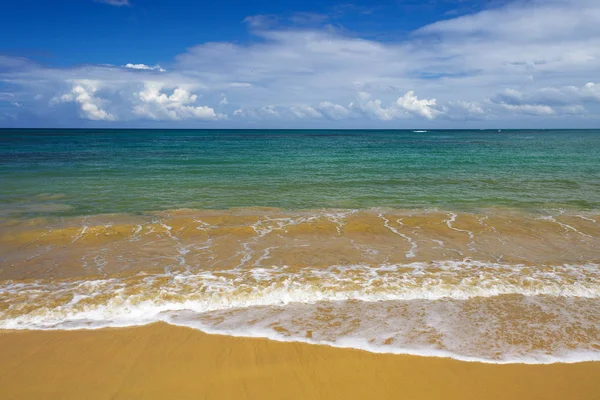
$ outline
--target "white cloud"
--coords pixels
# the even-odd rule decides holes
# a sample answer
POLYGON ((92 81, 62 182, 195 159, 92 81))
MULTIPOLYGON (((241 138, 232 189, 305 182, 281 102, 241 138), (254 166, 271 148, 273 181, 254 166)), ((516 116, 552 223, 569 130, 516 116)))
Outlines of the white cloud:
POLYGON ((135 64, 129 63, 124 66, 126 68, 138 70, 155 70, 161 72, 166 72, 166 70, 160 67, 162 66, 159 65, 151 66, 144 64, 135 64))
POLYGON ((352 103, 350 107, 372 118, 386 121, 414 116, 421 117, 431 120, 444 113, 437 108, 437 103, 435 99, 419 99, 411 89, 388 106, 385 106, 382 100, 378 99, 371 99, 371 94, 364 92, 360 92, 356 101, 352 103))
POLYGON ((484 115, 485 113, 484 109, 482 108, 481 104, 477 103, 470 102, 464 101, 455 101, 457 102, 453 102, 449 103, 449 106, 458 108, 462 110, 466 113, 472 115, 484 115))
POLYGON ((420 29, 418 33, 431 33, 456 35, 461 37, 500 38, 507 41, 519 43, 526 42, 544 42, 572 38, 581 39, 583 34, 591 36, 600 34, 600 11, 597 0, 534 0, 525 2, 519 1, 509 4, 504 7, 482 11, 474 14, 437 22, 420 29), (562 29, 555 29, 558 25, 562 29))
POLYGON ((309 119, 320 118, 323 116, 319 111, 312 107, 308 105, 294 105, 289 108, 290 113, 295 117, 300 119, 309 118, 309 119))
MULTIPOLYGON (((44 99, 60 99, 78 104, 78 114, 82 118, 127 121, 141 119, 174 121, 199 119, 213 121, 215 126, 223 126, 246 119, 282 121, 292 127, 311 120, 341 125, 344 120, 361 121, 374 125, 419 123, 442 127, 449 122, 470 120, 497 125, 497 121, 545 121, 566 118, 570 121, 600 116, 600 85, 596 84, 600 63, 600 2, 589 0, 516 1, 505 6, 439 22, 423 27, 397 42, 370 40, 329 29, 282 27, 278 17, 255 16, 247 19, 253 38, 243 44, 231 42, 204 43, 192 47, 172 60, 168 72, 154 64, 127 64, 123 67, 92 65, 63 68, 44 67, 21 58, 0 56, 0 79, 14 96, 10 100, 24 105, 14 113, 24 111, 43 113, 42 100, 33 107, 31 99, 37 95, 44 99), (80 84, 85 93, 73 93, 74 82, 94 82, 93 88, 80 84)), ((288 22, 295 19, 319 20, 308 14, 284 18, 288 22)), ((45 117, 64 118, 57 109, 45 117)), ((73 112, 73 108, 63 107, 61 113, 73 112)))
POLYGON ((115 121, 117 118, 112 114, 101 108, 105 101, 95 96, 97 89, 97 84, 92 81, 83 81, 79 82, 75 82, 70 92, 64 94, 57 100, 54 102, 66 102, 64 103, 74 102, 78 104, 83 118, 91 120, 96 120, 115 121))
POLYGON ((436 105, 436 99, 425 99, 419 100, 415 95, 413 91, 411 90, 404 95, 398 98, 396 102, 397 106, 400 108, 416 115, 424 117, 428 119, 434 119, 437 115, 441 113, 440 111, 435 109, 436 105))
POLYGON ((493 105, 498 105, 503 109, 511 112, 532 115, 585 115, 589 114, 586 106, 594 107, 600 104, 600 86, 592 82, 589 82, 581 86, 545 87, 528 93, 524 93, 514 89, 507 89, 492 97, 490 101, 493 105))
POLYGON ((206 106, 197 106, 193 105, 196 101, 198 96, 189 92, 188 90, 182 87, 176 87, 170 95, 163 92, 163 85, 160 83, 146 83, 145 88, 136 94, 139 100, 138 104, 134 106, 133 110, 136 115, 142 117, 157 120, 183 120, 188 119, 211 120, 225 119, 227 117, 222 114, 217 114, 213 108, 206 106))
POLYGON ((591 82, 589 82, 584 85, 580 86, 549 87, 543 88, 531 95, 536 101, 551 104, 561 105, 584 104, 591 104, 595 103, 600 104, 600 85, 591 82))
POLYGON ((327 101, 323 101, 318 106, 318 110, 325 116, 330 119, 335 120, 340 120, 348 118, 351 114, 349 110, 343 106, 327 101))
POLYGON ((386 107, 382 105, 382 101, 379 99, 370 99, 370 95, 364 92, 360 92, 357 101, 350 103, 349 109, 350 108, 370 118, 385 121, 396 119, 399 115, 398 109, 391 107, 386 107))

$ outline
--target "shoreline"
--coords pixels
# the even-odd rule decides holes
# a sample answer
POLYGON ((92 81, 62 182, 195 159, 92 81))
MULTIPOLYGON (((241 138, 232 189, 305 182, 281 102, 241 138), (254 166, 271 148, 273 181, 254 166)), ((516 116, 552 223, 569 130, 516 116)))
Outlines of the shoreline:
POLYGON ((30 334, 39 333, 64 333, 68 335, 80 333, 105 332, 142 329, 158 325, 170 328, 190 330, 211 337, 215 336, 226 339, 231 338, 238 340, 265 340, 269 342, 291 345, 303 345, 329 348, 344 351, 356 351, 376 355, 417 358, 450 360, 462 363, 504 366, 524 365, 530 366, 565 365, 589 363, 600 363, 600 353, 583 350, 570 352, 566 355, 531 355, 513 359, 488 359, 476 356, 463 355, 446 350, 428 349, 399 349, 395 348, 387 349, 362 341, 355 345, 351 345, 344 341, 340 342, 314 341, 308 338, 294 337, 289 338, 265 333, 264 335, 229 331, 207 330, 193 326, 172 323, 162 320, 156 320, 151 322, 134 325, 110 325, 86 328, 6 328, 0 327, 0 340, 5 335, 24 333, 30 334))
POLYGON ((292 342, 277 342, 266 339, 233 337, 208 334, 188 328, 156 323, 147 326, 78 331, 0 331, 0 385, 3 399, 43 398, 48 399, 212 398, 261 399, 295 398, 328 399, 390 398, 431 399, 592 399, 600 390, 600 362, 563 363, 539 365, 523 364, 507 364, 503 365, 461 361, 445 358, 371 353, 366 351, 292 342))

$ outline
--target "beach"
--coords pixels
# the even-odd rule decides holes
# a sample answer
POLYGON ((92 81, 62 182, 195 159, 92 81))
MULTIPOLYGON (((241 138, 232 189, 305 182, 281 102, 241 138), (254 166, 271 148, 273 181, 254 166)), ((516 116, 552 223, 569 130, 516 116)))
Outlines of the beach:
POLYGON ((0 384, 3 399, 130 399, 134 398, 155 399, 173 398, 184 399, 360 399, 368 398, 389 399, 554 399, 588 400, 597 399, 600 388, 600 363, 536 365, 498 365, 462 362, 450 359, 379 354, 298 343, 283 343, 260 339, 237 338, 206 334, 193 330, 159 323, 143 327, 90 331, 0 332, 0 384))
POLYGON ((69 1, 20 0, 0 3, 0 7, 0 110, 0 400, 229 400, 600 400, 600 0, 217 1, 101 0, 69 1))
POLYGON ((600 143, 598 131, 505 132, 453 131, 426 132, 398 131, 30 131, 8 131, 0 136, 0 169, 4 178, 0 207, 0 398, 233 398, 596 399, 600 384, 600 169, 597 156, 600 143))

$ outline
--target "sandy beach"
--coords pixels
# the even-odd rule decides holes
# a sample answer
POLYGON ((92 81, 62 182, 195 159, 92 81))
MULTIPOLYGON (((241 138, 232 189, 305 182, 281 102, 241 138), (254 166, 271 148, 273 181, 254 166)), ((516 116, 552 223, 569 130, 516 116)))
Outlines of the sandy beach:
POLYGON ((166 399, 365 399, 517 399, 598 399, 600 391, 600 363, 555 364, 547 365, 500 365, 464 362, 448 359, 379 354, 298 343, 283 343, 260 339, 248 339, 205 334, 195 330, 159 323, 144 327, 82 331, 4 331, 0 333, 0 386, 3 399, 166 399))
POLYGON ((138 0, 22 1, 2 1, 0 11, 0 400, 600 400, 600 45, 600 0, 466 0, 222 2, 138 0))

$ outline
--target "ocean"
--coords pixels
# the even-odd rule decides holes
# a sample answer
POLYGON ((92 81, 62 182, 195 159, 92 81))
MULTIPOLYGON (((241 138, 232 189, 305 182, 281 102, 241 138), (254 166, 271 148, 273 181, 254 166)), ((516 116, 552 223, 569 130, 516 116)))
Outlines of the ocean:
POLYGON ((374 352, 439 356, 493 363, 542 363, 600 360, 600 130, 417 131, 389 130, 4 130, 0 130, 0 329, 88 329, 141 325, 160 321, 215 333, 356 348, 374 352))

